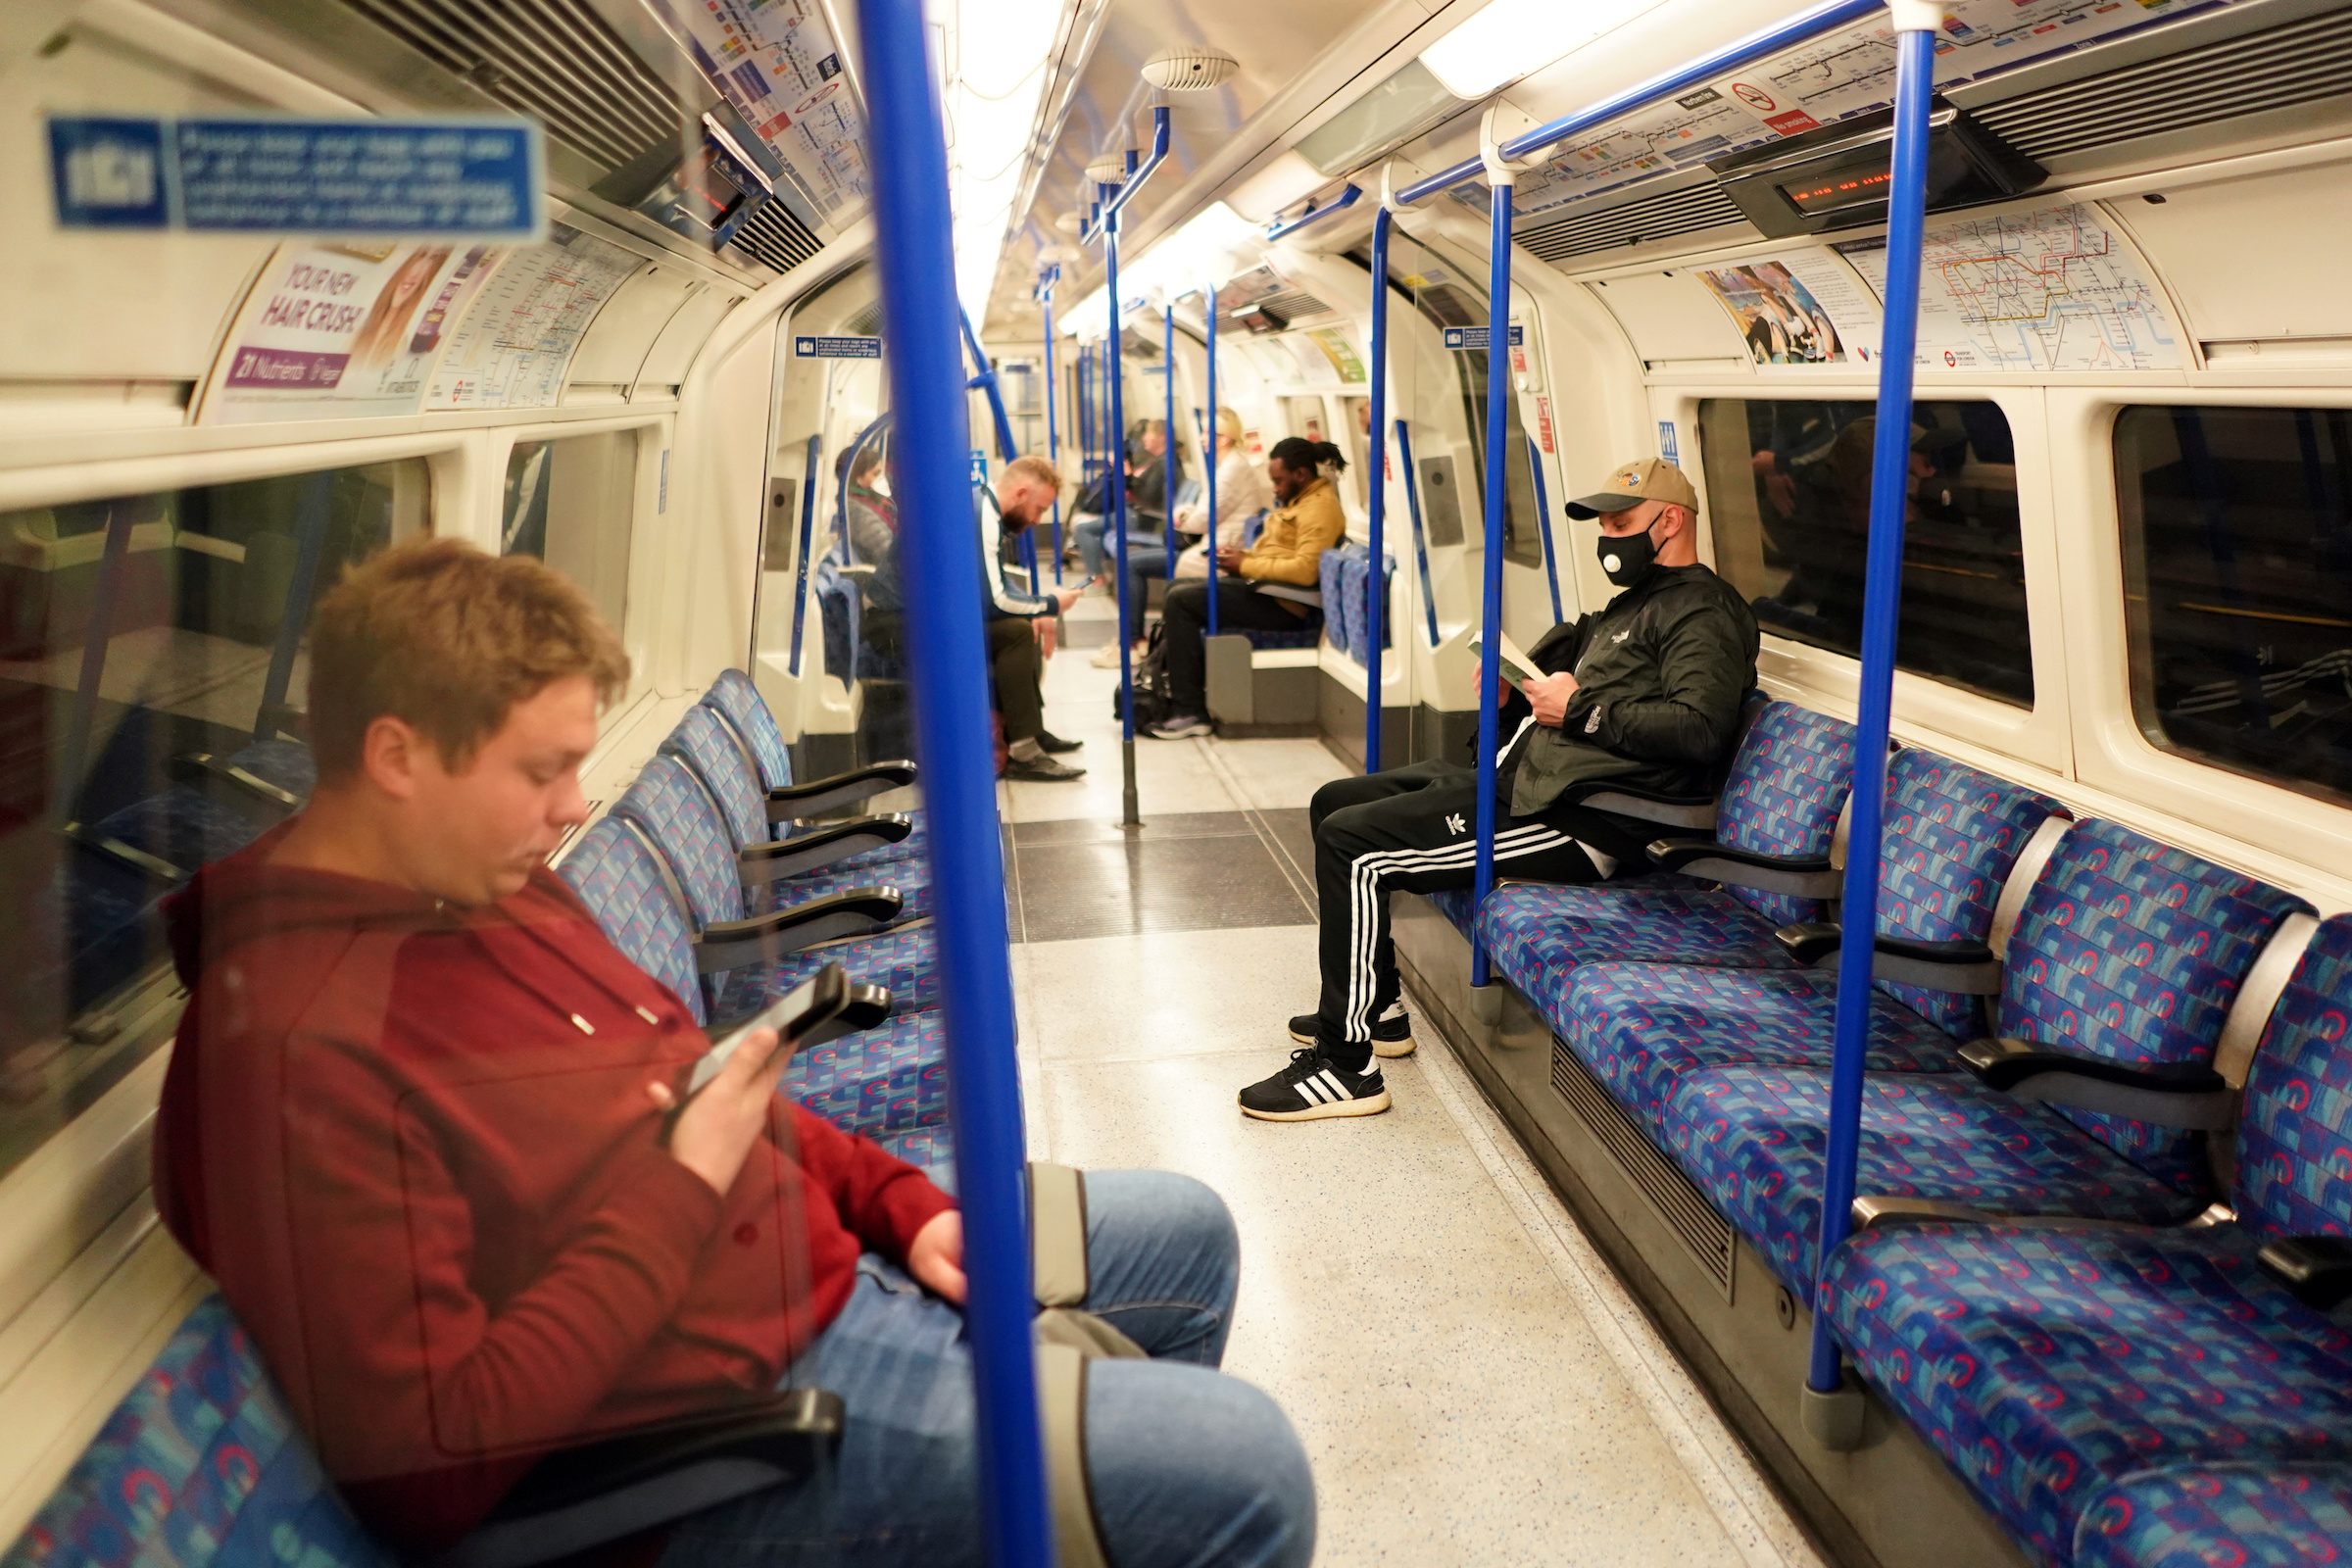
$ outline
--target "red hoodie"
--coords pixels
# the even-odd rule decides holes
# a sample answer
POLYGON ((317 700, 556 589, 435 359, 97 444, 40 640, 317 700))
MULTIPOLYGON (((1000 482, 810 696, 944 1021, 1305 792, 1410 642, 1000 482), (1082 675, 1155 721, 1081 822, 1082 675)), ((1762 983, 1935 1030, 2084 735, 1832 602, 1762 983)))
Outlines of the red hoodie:
POLYGON ((709 1043, 678 999, 620 955, 563 882, 543 868, 512 899, 468 908, 377 882, 268 863, 283 828, 206 869, 166 906, 178 973, 191 992, 162 1095, 155 1150, 156 1199, 169 1229, 219 1282, 358 1515, 388 1542, 423 1553, 454 1544, 546 1449, 765 1393, 846 1301, 862 1249, 902 1259, 916 1231, 953 1202, 918 1170, 779 1099, 768 1132, 724 1199, 666 1153, 645 1084, 674 1078, 709 1043))

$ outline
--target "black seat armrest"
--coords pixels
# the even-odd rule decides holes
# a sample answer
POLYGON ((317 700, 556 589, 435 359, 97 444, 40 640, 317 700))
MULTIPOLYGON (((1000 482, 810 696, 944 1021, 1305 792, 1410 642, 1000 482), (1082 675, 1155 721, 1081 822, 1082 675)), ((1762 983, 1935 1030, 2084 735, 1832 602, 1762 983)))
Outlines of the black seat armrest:
POLYGON ((1657 867, 1731 886, 1816 899, 1837 899, 1842 890, 1843 874, 1825 857, 1792 857, 1773 856, 1722 845, 1711 839, 1661 839, 1647 846, 1647 856, 1657 867))
POLYGON ((711 973, 776 959, 840 937, 868 934, 888 923, 903 909, 903 896, 895 887, 869 887, 845 890, 790 907, 736 921, 712 922, 694 941, 698 972, 711 973))
POLYGON ((193 873, 165 858, 130 845, 120 839, 97 832, 90 824, 71 821, 62 830, 63 836, 77 847, 137 875, 173 886, 186 882, 193 873))
MULTIPOLYGON (((1874 939, 1873 978, 1958 994, 1995 995, 2001 987, 2001 965, 1986 944, 1964 940, 1930 941, 1881 934, 1874 939)), ((1798 922, 1779 928, 1774 937, 1784 952, 1799 965, 1828 970, 1837 969, 1841 958, 1842 926, 1834 922, 1798 922)))
POLYGON ((1563 793, 1569 803, 1667 826, 1711 832, 1718 821, 1718 798, 1713 794, 1684 795, 1655 791, 1603 779, 1563 793))
POLYGON ((846 1417, 842 1399, 828 1391, 796 1387, 695 1419, 622 1434, 550 1454, 538 1461, 471 1533, 438 1561, 435 1568, 525 1568, 657 1527, 722 1501, 810 1476, 839 1446, 846 1417))
POLYGON ((2331 1310, 2352 1295, 2352 1236, 2316 1235, 2280 1238, 2261 1247, 2256 1259, 2265 1272, 2283 1286, 2304 1304, 2322 1311, 2331 1310))
POLYGON ((168 770, 174 779, 195 782, 217 780, 253 799, 289 812, 299 809, 303 803, 300 797, 212 754, 190 753, 172 758, 168 770))
POLYGON ((2093 1055, 2057 1050, 2038 1042, 2003 1038, 1978 1040, 1960 1048, 1962 1065, 1982 1083, 2022 1101, 2070 1106, 2165 1126, 2195 1130, 2220 1130, 2229 1126, 2237 1099, 2221 1075, 2205 1062, 2132 1064, 2093 1055))
POLYGON ((878 762, 808 783, 773 787, 766 792, 766 814, 770 823, 819 815, 824 812, 884 792, 912 785, 917 780, 917 765, 909 760, 878 762))
MULTIPOLYGON (((887 1018, 893 998, 889 988, 857 981, 850 986, 848 1004, 834 1017, 794 1042, 795 1053, 878 1026, 887 1018)), ((705 1035, 714 1046, 755 1017, 758 1009, 704 1024, 705 1035)))
POLYGON ((887 813, 825 825, 782 841, 749 846, 739 854, 740 878, 747 888, 768 884, 793 875, 833 864, 856 855, 905 842, 913 830, 912 817, 902 813, 887 813))

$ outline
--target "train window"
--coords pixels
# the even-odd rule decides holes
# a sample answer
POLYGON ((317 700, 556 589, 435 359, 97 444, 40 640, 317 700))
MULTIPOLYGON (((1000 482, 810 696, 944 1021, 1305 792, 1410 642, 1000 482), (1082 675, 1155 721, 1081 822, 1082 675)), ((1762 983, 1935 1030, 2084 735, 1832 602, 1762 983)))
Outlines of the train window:
POLYGON ((159 904, 204 863, 233 851, 289 814, 314 782, 303 735, 304 639, 314 599, 351 564, 428 525, 429 471, 416 460, 0 513, 0 894, 13 940, 0 995, 0 1172, 11 1168, 171 1037, 176 990, 162 940, 159 904))
POLYGON ((505 484, 502 526, 502 553, 533 555, 564 573, 583 588, 610 625, 624 627, 635 493, 636 433, 624 430, 555 439, 518 441, 511 448, 505 484))
POLYGON ((2165 750, 2330 801, 2352 801, 2352 410, 2292 408, 2135 407, 2121 413, 2115 436, 2131 673, 2136 721, 2152 743, 2165 750))
MULTIPOLYGON (((1749 600, 1763 631, 1858 658, 1876 405, 1865 401, 1709 399, 1699 409, 1708 523, 1719 572, 1749 600)), ((1897 662, 1901 668, 2021 707, 2033 706, 2034 687, 2012 438, 2002 411, 1988 401, 1915 403, 1897 662)))

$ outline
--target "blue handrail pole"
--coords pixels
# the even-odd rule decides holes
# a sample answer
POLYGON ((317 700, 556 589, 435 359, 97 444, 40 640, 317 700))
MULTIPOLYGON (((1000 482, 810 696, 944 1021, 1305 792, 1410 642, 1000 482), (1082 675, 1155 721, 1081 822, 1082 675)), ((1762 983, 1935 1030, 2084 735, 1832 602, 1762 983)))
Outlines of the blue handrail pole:
POLYGON ((1394 212, 1385 199, 1374 219, 1371 242, 1370 376, 1368 523, 1370 564, 1366 609, 1366 720, 1364 772, 1368 775, 1381 771, 1383 732, 1383 654, 1389 582, 1385 556, 1388 262, 1394 212))
MULTIPOLYGON (((977 388, 983 391, 991 412, 1000 463, 1009 464, 1017 455, 996 370, 985 355, 967 311, 958 311, 962 336, 973 365, 973 371, 966 388, 977 388)), ((1030 593, 1037 594, 1041 586, 1034 528, 1022 530, 1019 542, 1020 561, 1027 571, 1030 593)))
POLYGON ((1836 1004, 1835 1044, 1808 1388, 1823 1395, 1840 1388, 1841 1363, 1819 1286, 1833 1253, 1849 1234, 1857 1159, 1881 867, 1880 854, 1893 674, 1898 632, 1935 36, 1943 22, 1943 8, 1933 0, 1891 0, 1898 39, 1885 305, 1873 459, 1869 542, 1863 610, 1855 761, 1842 897, 1842 929, 1836 1004))
POLYGON ((1153 108, 1153 146, 1148 158, 1139 163, 1137 151, 1130 148, 1126 155, 1126 176, 1117 186, 1098 186, 1098 194, 1102 197, 1089 225, 1082 231, 1081 243, 1091 244, 1110 232, 1111 222, 1166 158, 1171 144, 1171 112, 1165 105, 1153 108))
POLYGON ((812 572, 811 552, 814 502, 818 479, 817 466, 821 448, 821 433, 809 436, 806 450, 799 541, 795 559, 796 586, 792 637, 788 663, 790 674, 797 679, 801 673, 803 637, 812 572))
POLYGON ((1394 422, 1413 537, 1421 595, 1426 616, 1428 641, 1433 652, 1440 644, 1440 634, 1423 521, 1406 420, 1399 418, 1394 422))
POLYGON ((1349 182, 1337 199, 1320 207, 1311 207, 1299 217, 1287 222, 1278 222, 1270 224, 1263 238, 1269 243, 1286 237, 1311 224, 1322 220, 1354 205, 1363 193, 1355 184, 1349 182))
POLYGON ((876 417, 854 441, 846 458, 842 460, 837 480, 837 514, 840 520, 845 564, 857 564, 847 513, 847 491, 859 454, 890 421, 890 414, 884 413, 876 417))
POLYGON ((1173 303, 1170 299, 1162 308, 1163 335, 1163 376, 1165 446, 1163 457, 1163 552, 1166 583, 1171 587, 1175 579, 1176 554, 1174 516, 1179 463, 1178 454, 1179 433, 1174 362, 1175 334, 1173 303))
MULTIPOLYGON (((1508 163, 1519 163, 1561 142, 1661 99, 1698 87, 1834 28, 1876 18, 1885 10, 1881 0, 1824 0, 1811 8, 1760 29, 1665 74, 1612 95, 1572 114, 1535 127, 1498 145, 1499 158, 1508 163)), ((1481 158, 1465 160, 1395 194, 1396 203, 1409 206, 1480 176, 1486 172, 1481 158)))
MULTIPOLYGON (((1128 619, 1130 590, 1128 532, 1124 481, 1115 468, 1108 489, 1111 505, 1110 530, 1115 538, 1115 580, 1120 657, 1120 703, 1122 718, 1122 827, 1141 827, 1136 777, 1132 634, 1128 619)), ((1115 205, 1106 210, 1102 227, 1107 279, 1108 332, 1105 345, 1109 426, 1115 452, 1123 451, 1124 419, 1121 368, 1121 318, 1118 271, 1119 218, 1115 205)), ((1135 606, 1136 620, 1139 628, 1144 607, 1135 606)))
POLYGON ((1525 440, 1530 461, 1537 529, 1545 569, 1554 625, 1565 620, 1555 545, 1549 519, 1547 490, 1540 445, 1536 439, 1525 440))
POLYGON ((958 369, 956 290, 943 123, 921 0, 858 0, 869 102, 876 241, 893 405, 906 440, 900 468, 902 545, 916 567, 902 574, 914 712, 934 839, 932 857, 957 1186, 965 1236, 966 1332, 972 1347, 983 1537, 992 1568, 1052 1568, 1053 1548, 1031 1338, 1034 1304, 1023 1182, 1024 1139, 1014 1050, 1014 1009, 1004 931, 1004 871, 995 789, 986 649, 973 571, 973 503, 967 473, 966 398, 958 369))
MULTIPOLYGON (((1052 284, 1059 276, 1057 267, 1042 293, 1044 319, 1044 361, 1042 370, 1048 442, 1048 461, 1058 471, 1058 448, 1054 379, 1057 372, 1053 317, 1052 284)), ((1054 580, 1058 588, 1062 583, 1065 550, 1060 495, 1057 487, 1053 507, 1054 580)))
POLYGON ((1205 534, 1209 591, 1206 603, 1205 628, 1207 636, 1219 635, 1219 588, 1217 561, 1217 479, 1219 423, 1217 396, 1217 290, 1213 284, 1204 289, 1205 368, 1207 417, 1202 431, 1206 525, 1205 534))
POLYGON ((1494 158, 1486 162, 1491 193, 1490 317, 1487 348, 1488 386, 1485 471, 1478 747, 1478 785, 1470 985, 1476 988, 1490 984, 1488 954, 1477 936, 1476 916, 1493 888, 1496 803, 1494 798, 1498 721, 1496 688, 1500 666, 1501 592, 1506 500, 1507 400, 1511 394, 1509 344, 1513 183, 1509 170, 1494 158))

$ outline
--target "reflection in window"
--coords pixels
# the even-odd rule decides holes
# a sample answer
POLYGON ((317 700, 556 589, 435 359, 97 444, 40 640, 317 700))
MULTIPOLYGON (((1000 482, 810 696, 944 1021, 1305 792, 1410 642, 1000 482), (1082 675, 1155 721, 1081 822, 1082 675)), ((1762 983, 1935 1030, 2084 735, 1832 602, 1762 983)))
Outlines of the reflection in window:
POLYGON ((2332 409, 2145 407, 2124 410, 2114 433, 2134 717, 2153 744, 2327 800, 2352 801, 2352 510, 2346 492, 2352 411, 2332 409))
MULTIPOLYGON (((1701 403, 1700 418, 1707 511, 1718 571, 1749 600, 1763 631, 1858 658, 1868 535, 1875 404, 1865 401, 1713 399, 1701 403)), ((1913 409, 1897 666, 2021 707, 2033 706, 2034 688, 2012 438, 2004 416, 1991 402, 1920 402, 1913 409)))
POLYGON ((635 490, 636 433, 614 430, 595 435, 516 442, 509 454, 502 520, 502 553, 536 556, 580 584, 609 625, 624 628, 635 490))
POLYGON ((412 461, 0 513, 0 897, 14 941, 0 983, 0 1172, 9 1168, 170 1037, 174 988, 162 947, 159 904, 204 863, 236 850, 291 813, 315 781, 304 737, 310 606, 348 564, 427 526, 428 468, 412 461))

